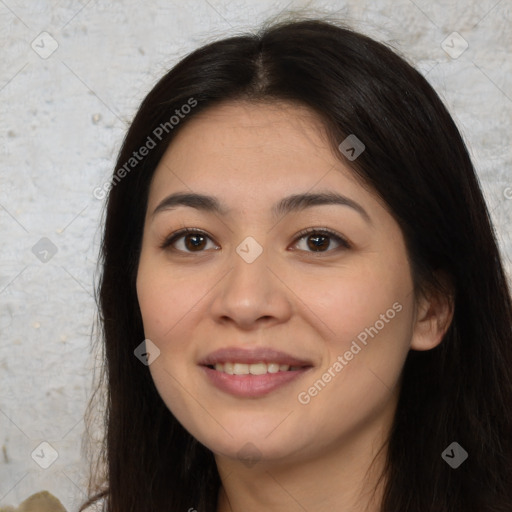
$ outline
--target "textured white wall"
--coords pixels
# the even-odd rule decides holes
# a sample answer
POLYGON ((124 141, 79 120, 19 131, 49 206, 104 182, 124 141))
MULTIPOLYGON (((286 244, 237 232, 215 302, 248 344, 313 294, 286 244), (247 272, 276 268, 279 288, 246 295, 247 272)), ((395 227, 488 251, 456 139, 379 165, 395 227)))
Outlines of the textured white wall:
POLYGON ((391 0, 311 2, 220 0, 167 1, 47 0, 0 0, 0 76, 0 225, 1 229, 0 306, 0 504, 17 504, 29 495, 45 488, 58 497, 71 512, 82 499, 87 465, 80 452, 85 405, 90 393, 93 362, 90 335, 94 315, 93 282, 100 232, 100 215, 103 201, 95 198, 92 191, 106 181, 111 172, 124 132, 140 101, 160 76, 183 55, 202 43, 247 29, 283 9, 318 8, 337 15, 368 35, 387 41, 421 69, 446 102, 470 147, 494 221, 510 276, 512 253, 512 192, 510 124, 512 109, 512 58, 512 0, 459 0, 448 2, 433 0, 391 0), (58 458, 52 462, 53 449, 58 458))

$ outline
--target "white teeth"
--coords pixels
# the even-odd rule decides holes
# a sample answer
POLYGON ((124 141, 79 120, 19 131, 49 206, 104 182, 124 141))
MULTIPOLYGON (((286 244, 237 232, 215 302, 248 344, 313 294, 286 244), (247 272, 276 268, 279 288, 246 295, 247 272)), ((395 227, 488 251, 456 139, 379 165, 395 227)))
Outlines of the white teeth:
POLYGON ((268 373, 272 373, 272 374, 285 371, 294 371, 302 368, 299 366, 291 366, 286 364, 270 363, 259 362, 252 364, 225 362, 224 364, 218 363, 214 365, 215 370, 232 375, 262 375, 268 373))
POLYGON ((234 363, 233 369, 233 373, 236 375, 245 375, 249 374, 249 364, 239 363, 234 363))
POLYGON ((250 374, 255 375, 259 375, 266 374, 267 372, 267 364, 263 363, 257 363, 255 364, 250 364, 249 366, 249 370, 250 374))
POLYGON ((275 363, 271 363, 267 364, 267 369, 268 373, 277 373, 279 370, 279 364, 275 363))

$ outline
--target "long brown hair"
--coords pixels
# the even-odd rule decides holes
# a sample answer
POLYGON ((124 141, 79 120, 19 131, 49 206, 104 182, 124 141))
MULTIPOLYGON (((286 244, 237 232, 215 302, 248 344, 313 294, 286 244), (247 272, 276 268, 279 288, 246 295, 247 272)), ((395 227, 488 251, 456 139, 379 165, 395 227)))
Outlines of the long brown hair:
POLYGON ((231 37, 201 47, 182 60, 159 81, 144 100, 127 133, 114 172, 122 168, 153 132, 193 97, 198 104, 173 127, 168 125, 147 155, 114 182, 109 191, 100 263, 102 270, 98 296, 104 356, 101 385, 105 385, 105 437, 101 454, 104 470, 89 488, 90 498, 81 509, 103 497, 105 512, 215 511, 220 480, 212 453, 186 432, 161 400, 147 368, 134 355, 134 349, 145 339, 135 283, 150 181, 161 157, 181 127, 201 111, 224 100, 285 100, 309 107, 322 117, 334 150, 348 134, 356 134, 367 148, 355 161, 347 161, 338 150, 339 158, 382 198, 404 233, 417 291, 439 286, 434 277, 439 270, 450 276, 455 290, 454 319, 441 344, 431 351, 409 353, 403 371, 400 397, 388 445, 385 492, 381 512, 510 512, 512 508, 512 308, 510 294, 488 212, 465 144, 445 106, 423 76, 385 45, 331 21, 310 19, 267 24, 256 34, 231 37), (453 470, 440 455, 455 440, 470 456, 459 468, 453 470))

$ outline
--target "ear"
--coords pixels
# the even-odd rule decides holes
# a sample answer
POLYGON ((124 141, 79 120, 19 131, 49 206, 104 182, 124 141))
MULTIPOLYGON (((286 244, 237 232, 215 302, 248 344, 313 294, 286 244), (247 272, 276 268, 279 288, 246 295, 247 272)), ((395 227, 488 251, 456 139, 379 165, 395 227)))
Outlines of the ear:
POLYGON ((423 295, 417 300, 414 325, 410 348, 414 350, 422 351, 432 349, 440 344, 452 321, 454 312, 454 287, 451 279, 446 273, 438 272, 436 275, 442 286, 441 289, 433 289, 423 295))

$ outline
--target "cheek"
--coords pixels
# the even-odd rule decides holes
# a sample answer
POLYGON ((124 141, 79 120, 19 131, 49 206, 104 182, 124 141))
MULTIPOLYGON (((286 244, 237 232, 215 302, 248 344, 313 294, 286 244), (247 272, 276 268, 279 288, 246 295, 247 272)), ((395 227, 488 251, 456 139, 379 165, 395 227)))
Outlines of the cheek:
MULTIPOLYGON (((137 294, 143 322, 145 338, 151 340, 160 350, 159 356, 148 366, 154 383, 163 401, 176 417, 187 419, 191 416, 183 390, 187 388, 187 383, 192 382, 190 375, 190 365, 186 364, 193 355, 190 351, 191 330, 197 321, 194 317, 194 307, 205 293, 200 286, 196 286, 187 279, 177 277, 175 272, 169 272, 167 266, 147 257, 142 253, 137 278, 137 294)), ((187 423, 187 428, 194 428, 187 423)))
POLYGON ((384 413, 390 406, 390 402, 396 394, 398 382, 409 348, 412 331, 414 308, 413 297, 408 290, 407 281, 376 273, 365 272, 330 280, 331 291, 322 294, 318 289, 310 294, 311 304, 321 321, 316 321, 316 325, 323 329, 326 351, 321 367, 301 387, 298 400, 311 421, 304 423, 304 437, 318 435, 315 429, 320 428, 326 440, 342 431, 358 430, 369 421, 384 413), (393 285, 385 280, 393 280, 393 285))
POLYGON ((408 310, 412 296, 410 288, 411 284, 408 274, 391 266, 369 264, 337 269, 329 269, 329 277, 315 276, 304 276, 296 280, 295 293, 307 307, 303 311, 309 311, 310 321, 320 330, 320 334, 331 341, 333 345, 339 345, 339 349, 363 332, 362 340, 367 329, 375 332, 374 328, 383 333, 398 328, 403 331, 404 323, 408 325, 411 321, 410 314, 403 312, 408 310))
POLYGON ((160 345, 170 336, 174 337, 174 333, 181 323, 186 323, 201 299, 208 292, 208 282, 204 279, 194 279, 193 275, 180 275, 176 273, 176 269, 172 269, 157 258, 146 257, 142 253, 137 278, 137 295, 144 326, 145 336, 160 345))
POLYGON ((378 263, 372 257, 359 265, 330 271, 328 279, 315 280, 311 277, 302 280, 297 295, 304 298, 311 323, 316 326, 317 333, 325 342, 325 351, 321 369, 305 384, 304 391, 314 404, 315 414, 323 415, 326 410, 331 410, 328 404, 334 404, 342 410, 352 410, 362 414, 383 403, 398 382, 411 340, 414 316, 414 299, 407 261, 396 254, 390 255, 378 263), (368 397, 364 404, 360 401, 362 396, 368 397))

